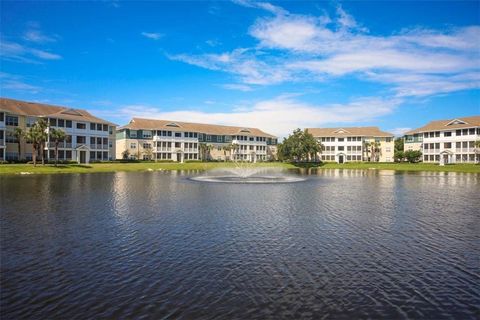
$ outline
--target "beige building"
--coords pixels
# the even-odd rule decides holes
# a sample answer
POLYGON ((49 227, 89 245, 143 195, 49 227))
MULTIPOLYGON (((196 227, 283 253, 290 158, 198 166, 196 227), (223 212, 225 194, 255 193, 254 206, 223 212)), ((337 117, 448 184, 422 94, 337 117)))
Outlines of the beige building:
MULTIPOLYGON (((15 128, 20 128, 26 131, 40 119, 45 119, 49 127, 63 130, 67 134, 67 139, 59 144, 59 160, 70 160, 82 163, 88 163, 92 161, 98 161, 113 160, 115 155, 115 124, 96 117, 84 110, 16 100, 4 98, 0 98, 0 160, 32 160, 33 146, 23 139, 18 141, 14 134, 15 128), (19 155, 19 142, 21 151, 19 155)), ((54 143, 47 141, 44 151, 45 159, 54 160, 54 143)))
POLYGON ((116 159, 126 158, 161 160, 165 160, 182 162, 186 160, 200 160, 202 156, 202 145, 208 147, 204 157, 210 160, 235 160, 255 162, 273 159, 276 155, 277 138, 256 128, 248 128, 174 121, 133 118, 130 123, 117 129, 116 144, 116 159))
POLYGON ((349 162, 369 161, 382 162, 394 162, 394 135, 390 133, 381 131, 378 127, 344 127, 342 128, 311 128, 307 129, 324 147, 322 152, 319 156, 322 161, 342 163, 349 162))
POLYGON ((432 121, 420 128, 405 133, 404 140, 404 151, 411 150, 422 150, 424 162, 445 164, 450 163, 471 163, 480 162, 480 149, 475 147, 475 141, 480 140, 480 116, 472 116, 460 118, 432 121))

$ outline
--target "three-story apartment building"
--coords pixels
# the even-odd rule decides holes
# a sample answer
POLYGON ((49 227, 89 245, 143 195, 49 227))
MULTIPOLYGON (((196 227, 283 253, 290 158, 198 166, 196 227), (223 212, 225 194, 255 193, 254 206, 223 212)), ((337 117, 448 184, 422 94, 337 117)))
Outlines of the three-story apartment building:
MULTIPOLYGON (((102 161, 115 159, 115 124, 96 117, 85 110, 14 100, 15 99, 0 98, 0 151, 1 160, 32 160, 33 147, 24 139, 18 140, 14 134, 15 128, 20 128, 26 131, 40 119, 44 119, 47 123, 49 128, 61 129, 66 133, 67 139, 59 144, 59 160, 69 160, 87 164, 91 161, 102 161), (18 146, 20 142, 20 155, 18 146)), ((55 156, 53 141, 46 141, 44 153, 45 158, 53 160, 55 156)))
POLYGON ((422 150, 424 162, 445 164, 452 163, 471 163, 480 162, 480 149, 475 147, 475 141, 480 140, 480 116, 472 116, 460 118, 432 121, 420 128, 405 133, 404 140, 404 150, 422 150))
POLYGON ((394 162, 394 135, 390 133, 381 131, 378 127, 344 127, 342 128, 311 128, 307 129, 323 146, 323 150, 320 156, 320 159, 327 162, 334 161, 338 163, 367 161, 388 162, 394 162), (374 150, 372 153, 372 147, 374 150))
POLYGON ((129 123, 122 127, 118 128, 116 140, 116 158, 120 159, 126 157, 139 159, 168 160, 182 162, 186 160, 199 160, 202 156, 201 144, 205 144, 208 148, 204 155, 211 160, 234 160, 255 162, 273 159, 276 154, 277 138, 256 128, 248 128, 174 121, 134 118, 129 123))

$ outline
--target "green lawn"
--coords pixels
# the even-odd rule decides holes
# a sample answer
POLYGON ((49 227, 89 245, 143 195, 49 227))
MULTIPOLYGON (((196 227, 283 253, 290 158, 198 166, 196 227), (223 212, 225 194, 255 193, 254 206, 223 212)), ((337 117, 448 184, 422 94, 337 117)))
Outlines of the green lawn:
MULTIPOLYGON (((76 173, 113 172, 122 171, 146 171, 169 170, 208 170, 227 167, 235 167, 234 163, 213 162, 207 163, 198 162, 190 163, 169 163, 161 162, 157 163, 149 162, 143 163, 98 163, 86 165, 69 164, 56 167, 53 165, 38 165, 34 167, 30 164, 4 164, 0 165, 0 175, 11 174, 29 174, 76 173)), ((296 168, 315 167, 321 169, 377 169, 407 171, 434 171, 453 172, 480 173, 480 165, 466 164, 460 164, 441 166, 434 164, 426 164, 420 163, 416 164, 402 163, 348 163, 344 164, 328 163, 318 165, 314 164, 296 164, 275 162, 273 163, 265 163, 249 164, 249 166, 256 167, 273 167, 291 169, 296 168)))

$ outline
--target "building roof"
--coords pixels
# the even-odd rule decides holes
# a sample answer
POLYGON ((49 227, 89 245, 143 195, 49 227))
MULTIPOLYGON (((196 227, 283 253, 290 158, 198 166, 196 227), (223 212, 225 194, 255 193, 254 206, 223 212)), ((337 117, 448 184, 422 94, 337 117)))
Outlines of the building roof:
POLYGON ((264 132, 257 128, 241 127, 218 125, 185 122, 166 120, 162 120, 138 118, 133 118, 130 123, 119 128, 119 130, 123 129, 142 130, 162 130, 196 132, 215 135, 234 135, 257 136, 276 138, 275 136, 264 132))
POLYGON ((308 132, 312 134, 315 137, 340 137, 355 136, 378 137, 393 137, 394 135, 390 133, 382 131, 377 127, 343 127, 341 128, 307 128, 308 132))
POLYGON ((85 110, 44 104, 39 103, 22 101, 6 98, 0 98, 0 110, 6 111, 6 112, 18 115, 41 117, 45 117, 58 118, 77 121, 82 121, 95 122, 117 126, 115 124, 103 119, 94 116, 85 110))
POLYGON ((426 125, 422 127, 406 132, 405 135, 410 135, 423 132, 432 131, 450 130, 466 128, 476 127, 480 126, 480 116, 471 116, 467 117, 464 117, 452 119, 431 121, 426 125))

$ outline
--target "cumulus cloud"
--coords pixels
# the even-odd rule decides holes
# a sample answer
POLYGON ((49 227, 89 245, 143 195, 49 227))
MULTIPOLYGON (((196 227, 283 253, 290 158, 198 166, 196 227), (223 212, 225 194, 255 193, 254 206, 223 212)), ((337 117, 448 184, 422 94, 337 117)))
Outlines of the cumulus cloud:
POLYGON ((172 111, 164 111, 160 108, 143 105, 129 105, 118 108, 116 112, 108 116, 124 119, 129 119, 133 117, 139 117, 172 120, 180 120, 189 122, 210 123, 239 126, 257 127, 268 132, 283 137, 289 134, 293 128, 300 128, 324 126, 333 123, 342 123, 346 125, 362 121, 371 121, 390 113, 402 102, 397 99, 389 100, 370 97, 361 98, 344 104, 333 104, 319 105, 302 102, 295 99, 291 96, 280 96, 273 99, 260 101, 250 105, 237 106, 232 112, 209 112, 187 109, 172 111))
POLYGON ((141 32, 141 35, 145 37, 153 40, 157 40, 161 39, 164 35, 162 33, 148 32, 141 32))
POLYGON ((395 95, 402 96, 423 96, 468 89, 479 88, 480 60, 480 26, 454 27, 438 30, 422 28, 404 29, 388 35, 373 35, 339 5, 333 18, 325 14, 318 16, 294 14, 268 3, 243 0, 234 0, 237 4, 247 7, 261 9, 270 13, 266 17, 258 18, 248 30, 249 35, 258 41, 257 47, 240 48, 227 52, 202 54, 198 55, 190 54, 169 55, 169 58, 205 68, 226 72, 235 76, 238 82, 248 85, 271 85, 289 81, 301 81, 314 82, 354 75, 360 80, 369 81, 390 85, 395 95), (414 82, 403 81, 407 78, 415 78, 414 82), (467 81, 471 77, 475 81, 467 81))
POLYGON ((3 39, 0 39, 0 50, 2 59, 31 63, 39 63, 38 59, 43 60, 56 60, 63 59, 61 55, 44 50, 34 48, 14 42, 7 41, 3 39))

